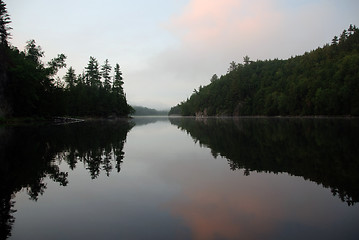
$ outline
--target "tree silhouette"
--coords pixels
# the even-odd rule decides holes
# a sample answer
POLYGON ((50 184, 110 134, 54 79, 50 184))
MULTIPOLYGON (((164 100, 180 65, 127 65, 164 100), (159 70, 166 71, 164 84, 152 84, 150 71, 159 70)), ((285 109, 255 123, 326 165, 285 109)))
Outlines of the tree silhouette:
POLYGON ((244 58, 243 56, 243 60, 245 64, 246 65, 247 65, 251 62, 249 57, 247 54, 244 58))
POLYGON ((113 83, 113 92, 120 95, 124 95, 123 87, 124 81, 123 83, 122 73, 120 69, 120 68, 119 64, 116 64, 114 69, 115 73, 113 83))
POLYGON ((237 69, 238 66, 236 62, 235 61, 231 61, 233 62, 230 62, 230 65, 228 69, 227 73, 229 73, 237 69))
POLYGON ((214 74, 211 78, 210 81, 211 83, 217 81, 219 79, 217 75, 218 74, 214 74))
POLYGON ((71 66, 66 73, 64 77, 64 79, 67 84, 67 88, 71 88, 70 89, 74 87, 77 81, 75 71, 71 66))
POLYGON ((15 220, 13 214, 15 211, 13 198, 17 192, 26 189, 30 199, 36 201, 44 194, 46 194, 46 179, 50 179, 62 186, 66 186, 72 183, 68 180, 68 172, 61 171, 59 164, 62 162, 68 163, 70 169, 84 166, 89 172, 91 178, 96 179, 102 172, 109 177, 114 167, 119 173, 124 155, 123 149, 127 134, 133 126, 133 122, 124 121, 119 121, 102 123, 96 122, 83 123, 78 125, 74 124, 69 125, 49 126, 18 128, 8 128, 0 132, 0 178, 0 228, 0 238, 5 239, 11 235, 12 226, 15 220))
POLYGON ((101 76, 100 74, 98 61, 93 57, 91 56, 88 64, 86 68, 86 84, 90 86, 99 88, 101 86, 101 82, 100 78, 101 76))
POLYGON ((112 69, 108 61, 108 59, 106 59, 104 64, 101 68, 102 77, 104 78, 104 85, 103 83, 105 90, 110 91, 111 87, 111 75, 110 77, 111 69, 112 69))
POLYGON ((6 5, 3 0, 0 0, 0 40, 1 44, 6 45, 8 45, 8 39, 10 35, 9 31, 12 29, 12 28, 7 25, 11 23, 10 17, 7 11, 6 6, 6 5))

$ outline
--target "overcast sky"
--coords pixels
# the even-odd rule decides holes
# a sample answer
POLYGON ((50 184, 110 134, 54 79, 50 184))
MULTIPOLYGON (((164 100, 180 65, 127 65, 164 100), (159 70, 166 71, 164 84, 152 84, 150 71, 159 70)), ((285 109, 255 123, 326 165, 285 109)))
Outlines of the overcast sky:
POLYGON ((63 52, 67 57, 67 67, 73 66, 77 74, 81 73, 92 55, 102 65, 107 58, 112 66, 119 62, 124 76, 126 94, 130 104, 160 109, 168 109, 190 96, 195 88, 208 84, 213 74, 221 75, 225 74, 231 61, 242 62, 246 54, 253 60, 261 60, 277 58, 284 59, 309 51, 330 42, 333 37, 339 34, 351 24, 359 25, 359 0, 353 0, 103 0, 99 1, 89 0, 63 0, 59 1, 39 0, 5 0, 11 19, 12 35, 11 44, 23 50, 27 40, 34 39, 45 52, 45 62, 63 52))

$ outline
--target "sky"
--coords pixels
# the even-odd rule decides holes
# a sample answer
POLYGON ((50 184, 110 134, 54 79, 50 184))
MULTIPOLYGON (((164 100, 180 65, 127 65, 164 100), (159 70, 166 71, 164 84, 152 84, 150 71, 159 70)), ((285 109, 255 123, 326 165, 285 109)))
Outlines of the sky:
MULTIPOLYGON (((124 79, 124 89, 129 103, 161 110, 170 108, 187 99, 201 85, 208 85, 213 74, 224 75, 227 71, 230 62, 242 63, 244 56, 248 55, 251 60, 285 59, 308 52, 329 43, 334 36, 339 34, 351 24, 359 26, 359 1, 355 0, 103 0, 99 1, 89 0, 63 0, 59 1, 37 0, 4 0, 11 18, 11 44, 23 51, 27 40, 34 39, 45 53, 44 63, 62 53, 67 56, 67 67, 73 66, 77 74, 81 74, 88 63, 90 56, 95 57, 101 66, 107 58, 111 65, 120 64, 124 79)), ((65 69, 59 72, 60 78, 66 73, 65 69)))

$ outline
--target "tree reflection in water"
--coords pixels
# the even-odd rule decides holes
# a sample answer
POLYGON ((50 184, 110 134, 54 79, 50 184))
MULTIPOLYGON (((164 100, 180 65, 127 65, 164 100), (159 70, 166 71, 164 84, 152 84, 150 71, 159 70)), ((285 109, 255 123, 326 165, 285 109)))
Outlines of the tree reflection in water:
POLYGON ((0 225, 1 239, 5 239, 11 235, 11 230, 15 219, 12 214, 15 212, 13 199, 17 192, 22 189, 26 189, 31 199, 36 201, 40 195, 42 195, 46 189, 45 178, 48 177, 64 186, 68 184, 68 173, 61 171, 58 165, 61 161, 65 161, 72 170, 76 167, 79 162, 83 164, 90 173, 92 179, 96 179, 103 170, 108 177, 114 167, 118 173, 121 169, 121 164, 124 157, 123 147, 126 140, 127 134, 133 126, 133 123, 126 120, 122 121, 98 121, 65 125, 52 126, 22 127, 14 127, 0 128, 0 179, 1 183, 0 196, 0 225))
POLYGON ((233 119, 219 118, 200 118, 195 120, 191 118, 170 118, 171 123, 175 125, 180 129, 187 132, 192 138, 202 146, 210 148, 214 157, 220 156, 227 157, 231 170, 243 169, 245 175, 249 175, 251 171, 279 173, 285 172, 291 175, 300 176, 315 182, 331 189, 333 194, 349 205, 353 205, 359 201, 359 121, 355 119, 307 119, 285 118, 237 118, 233 119))

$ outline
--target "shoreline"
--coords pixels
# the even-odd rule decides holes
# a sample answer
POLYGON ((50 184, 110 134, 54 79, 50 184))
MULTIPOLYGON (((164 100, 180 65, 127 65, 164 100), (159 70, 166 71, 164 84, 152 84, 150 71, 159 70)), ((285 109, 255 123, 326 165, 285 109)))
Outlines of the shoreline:
POLYGON ((229 118, 236 119, 250 119, 250 118, 254 119, 258 119, 262 118, 263 119, 267 118, 280 119, 359 119, 359 116, 341 115, 337 115, 333 116, 329 115, 315 115, 299 116, 301 115, 295 116, 267 116, 263 115, 247 116, 190 116, 172 115, 167 116, 170 118, 182 118, 180 117, 187 118, 218 118, 218 119, 222 118, 226 118, 231 119, 229 118))
POLYGON ((34 125, 53 124, 57 125, 64 124, 78 123, 82 122, 95 121, 109 121, 126 120, 130 120, 137 117, 151 117, 184 118, 207 119, 269 119, 345 119, 352 120, 359 119, 359 116, 341 115, 333 116, 319 115, 297 116, 267 116, 263 115, 249 116, 189 116, 173 115, 149 116, 146 115, 142 116, 133 116, 113 117, 109 117, 105 118, 101 117, 60 117, 58 116, 49 118, 41 117, 30 117, 8 118, 0 118, 0 126, 19 126, 34 125))
POLYGON ((54 125, 68 124, 84 122, 89 121, 115 120, 124 120, 131 119, 131 117, 130 116, 118 117, 104 118, 98 117, 72 117, 68 116, 64 117, 57 116, 55 117, 24 117, 4 118, 0 118, 0 126, 20 126, 35 125, 56 124, 54 125))

